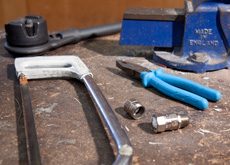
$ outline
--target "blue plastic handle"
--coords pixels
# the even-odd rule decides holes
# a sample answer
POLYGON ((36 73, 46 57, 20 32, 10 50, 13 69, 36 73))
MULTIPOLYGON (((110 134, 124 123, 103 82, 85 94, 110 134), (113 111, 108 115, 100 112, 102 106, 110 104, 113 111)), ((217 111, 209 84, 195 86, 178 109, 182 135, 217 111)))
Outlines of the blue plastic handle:
POLYGON ((167 83, 177 87, 193 93, 205 98, 212 101, 217 101, 221 99, 221 93, 218 91, 214 89, 210 88, 207 87, 192 81, 184 78, 168 74, 164 73, 162 69, 157 69, 155 72, 155 76, 167 83))
POLYGON ((142 72, 140 75, 142 82, 145 87, 149 87, 152 86, 164 94, 181 101, 189 104, 193 106, 199 108, 197 109, 203 110, 207 108, 208 106, 208 101, 204 98, 192 93, 188 92, 184 90, 173 86, 168 83, 165 82, 155 76, 155 72, 153 71, 149 72, 142 72))

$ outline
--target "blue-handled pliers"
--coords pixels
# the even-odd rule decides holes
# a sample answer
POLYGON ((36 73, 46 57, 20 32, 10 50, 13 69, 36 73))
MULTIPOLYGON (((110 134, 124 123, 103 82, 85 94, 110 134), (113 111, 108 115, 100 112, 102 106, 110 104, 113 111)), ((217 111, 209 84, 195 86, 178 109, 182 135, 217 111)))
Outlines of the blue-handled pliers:
POLYGON ((164 73, 162 69, 157 69, 156 71, 148 69, 139 65, 128 62, 117 60, 116 63, 117 67, 118 67, 130 75, 138 79, 142 79, 142 82, 145 87, 149 87, 152 86, 164 94, 194 106, 201 110, 203 110, 207 108, 208 107, 208 103, 207 99, 213 101, 217 101, 221 99, 221 94, 219 91, 207 87, 187 79, 172 75, 164 73))

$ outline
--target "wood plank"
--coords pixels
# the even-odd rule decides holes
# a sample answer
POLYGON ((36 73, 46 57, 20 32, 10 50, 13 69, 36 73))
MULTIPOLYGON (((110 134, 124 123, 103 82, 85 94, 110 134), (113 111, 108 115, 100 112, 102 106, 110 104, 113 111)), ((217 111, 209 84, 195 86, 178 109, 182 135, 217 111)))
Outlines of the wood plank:
POLYGON ((38 14, 43 16, 47 20, 48 24, 48 29, 52 31, 57 31, 72 28, 84 28, 98 25, 111 23, 118 22, 122 21, 124 11, 128 7, 136 7, 167 8, 183 8, 184 4, 184 0, 167 0, 157 1, 141 0, 143 1, 135 0, 103 0, 97 1, 87 0, 81 1, 83 0, 39 0, 41 1, 33 0, 28 1, 29 14, 38 14))
POLYGON ((24 17, 26 15, 27 11, 27 0, 1 0, 0 3, 0 29, 2 29, 4 28, 4 24, 12 20, 16 19, 20 17, 24 17))

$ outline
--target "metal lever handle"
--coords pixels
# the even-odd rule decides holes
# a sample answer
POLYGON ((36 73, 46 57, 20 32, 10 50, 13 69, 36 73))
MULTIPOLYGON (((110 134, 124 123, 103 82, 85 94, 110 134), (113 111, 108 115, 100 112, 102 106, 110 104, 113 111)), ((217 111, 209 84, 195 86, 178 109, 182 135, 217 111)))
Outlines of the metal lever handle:
POLYGON ((120 32, 122 24, 121 23, 117 23, 99 26, 83 29, 72 29, 64 31, 59 32, 55 34, 48 35, 47 27, 46 24, 46 20, 40 16, 34 15, 28 15, 25 19, 21 18, 5 24, 6 33, 6 37, 5 48, 11 53, 24 56, 29 55, 38 55, 43 54, 47 51, 61 47, 70 44, 77 43, 84 40, 92 38, 110 35, 120 32))

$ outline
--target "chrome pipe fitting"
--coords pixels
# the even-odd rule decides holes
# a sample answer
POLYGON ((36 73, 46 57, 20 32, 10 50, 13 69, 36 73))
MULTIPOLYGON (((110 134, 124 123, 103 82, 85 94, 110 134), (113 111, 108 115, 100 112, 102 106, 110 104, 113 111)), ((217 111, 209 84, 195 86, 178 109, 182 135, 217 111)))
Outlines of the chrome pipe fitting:
POLYGON ((187 114, 167 114, 165 115, 161 114, 157 114, 159 115, 154 115, 152 119, 152 123, 154 130, 155 133, 158 133, 163 132, 169 130, 176 130, 182 128, 183 128, 189 125, 189 118, 187 114))
POLYGON ((145 107, 139 102, 135 99, 131 99, 127 101, 126 102, 124 106, 124 110, 134 119, 140 119, 142 115, 143 115, 145 111, 145 107))

